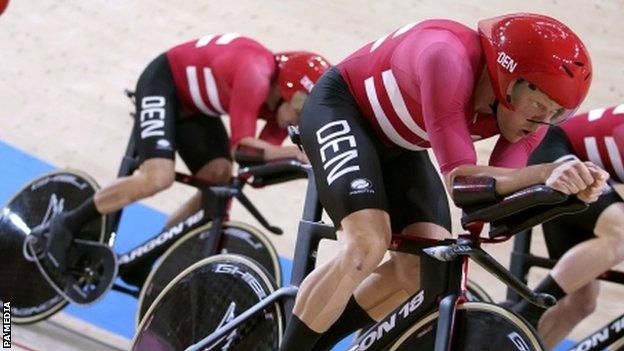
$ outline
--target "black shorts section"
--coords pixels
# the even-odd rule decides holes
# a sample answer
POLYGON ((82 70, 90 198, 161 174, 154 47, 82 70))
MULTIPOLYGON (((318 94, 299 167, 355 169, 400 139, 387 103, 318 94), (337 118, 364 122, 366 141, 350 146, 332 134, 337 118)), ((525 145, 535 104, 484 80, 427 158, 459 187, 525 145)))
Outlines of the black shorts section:
POLYGON ((567 137, 561 128, 557 126, 551 126, 548 130, 544 138, 538 147, 533 151, 528 160, 527 164, 532 165, 544 163, 550 163, 559 160, 565 156, 570 156, 576 158, 572 146, 567 137))
POLYGON ((430 161, 428 153, 424 151, 419 152, 403 150, 398 156, 382 160, 382 170, 390 211, 392 227, 395 233, 415 222, 429 222, 437 224, 451 231, 451 225, 450 212, 445 188, 436 169, 430 161))
POLYGON ((303 108, 300 125, 303 145, 312 165, 321 202, 336 226, 339 226, 342 219, 349 214, 362 209, 373 208, 384 210, 390 214, 393 232, 399 232, 408 225, 417 222, 430 222, 438 224, 450 230, 450 216, 444 188, 437 173, 430 161, 426 152, 416 152, 398 148, 387 147, 383 145, 361 113, 348 88, 335 67, 325 74, 314 87, 303 108))
POLYGON ((176 142, 179 154, 189 169, 193 174, 197 173, 200 169, 210 161, 217 158, 223 158, 231 160, 231 155, 229 149, 229 138, 221 117, 211 117, 203 115, 196 115, 177 121, 175 128, 176 142))
POLYGON ((148 65, 139 78, 135 91, 136 105, 135 127, 138 154, 140 163, 149 158, 163 158, 174 159, 176 146, 175 141, 175 123, 179 108, 179 102, 175 85, 166 54, 161 54, 148 65))
MULTIPOLYGON (((542 226, 546 243, 550 257, 557 259, 561 258, 569 249, 584 241, 594 238, 594 229, 597 221, 602 212, 612 204, 623 201, 621 197, 612 189, 609 189, 599 197, 598 201, 590 205, 586 211, 576 214, 558 217, 551 221, 544 223, 542 226)), ((528 164, 532 165, 536 164, 553 162, 558 160, 562 160, 566 156, 577 158, 570 143, 565 134, 560 127, 550 127, 543 141, 532 154, 529 159, 528 164)))

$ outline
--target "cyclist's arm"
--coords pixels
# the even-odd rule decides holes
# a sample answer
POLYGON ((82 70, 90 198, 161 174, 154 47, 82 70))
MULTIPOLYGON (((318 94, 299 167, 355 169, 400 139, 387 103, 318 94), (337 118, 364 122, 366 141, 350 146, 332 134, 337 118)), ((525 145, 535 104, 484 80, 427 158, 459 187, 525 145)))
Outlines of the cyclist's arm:
POLYGON ((271 160, 287 158, 300 158, 302 152, 295 146, 277 146, 268 142, 264 140, 249 137, 245 137, 247 138, 242 139, 239 144, 242 145, 262 150, 263 154, 265 160, 271 160))
POLYGON ((283 147, 270 143, 275 138, 269 138, 269 141, 263 140, 256 138, 257 122, 257 117, 262 106, 268 97, 271 86, 271 77, 272 73, 271 68, 252 61, 237 73, 233 85, 229 111, 231 135, 230 144, 231 150, 235 150, 238 144, 262 150, 265 160, 269 160, 293 157, 299 157, 301 153, 296 146, 283 147))
POLYGON ((260 139, 269 143, 276 146, 280 146, 288 136, 288 132, 286 128, 281 128, 277 122, 276 118, 269 118, 260 133, 259 138, 260 139))
POLYGON ((500 195, 508 194, 527 186, 540 183, 544 183, 556 165, 538 165, 517 169, 505 168, 509 165, 502 164, 505 167, 476 165, 476 154, 467 124, 466 107, 471 99, 474 79, 466 58, 458 49, 453 47, 454 43, 435 43, 421 53, 416 70, 420 83, 420 91, 422 98, 423 112, 428 136, 446 183, 447 189, 451 189, 452 179, 459 175, 491 176, 496 179, 496 190, 500 195))
POLYGON ((297 158, 302 161, 307 162, 299 148, 293 145, 289 146, 280 146, 288 134, 286 129, 280 128, 275 119, 269 119, 263 128, 258 138, 245 137, 238 144, 262 150, 264 160, 271 160, 287 158, 297 158))
POLYGON ((540 165, 536 166, 525 167, 529 156, 532 152, 539 144, 545 135, 547 128, 540 128, 537 132, 515 143, 511 143, 500 136, 492 152, 489 162, 489 166, 479 166, 473 165, 472 167, 462 166, 456 168, 445 177, 447 184, 451 183, 454 176, 461 175, 490 176, 497 179, 496 188, 498 193, 504 195, 524 187, 540 183, 544 183, 556 165, 550 164, 547 166, 540 165))
POLYGON ((509 168, 523 168, 527 163, 527 161, 532 152, 536 149, 543 139, 548 129, 545 127, 541 127, 534 133, 514 143, 508 142, 501 134, 490 156, 489 163, 490 166, 509 168))
POLYGON ((455 176, 488 176, 496 179, 496 192, 501 195, 506 195, 522 188, 537 184, 544 184, 558 164, 548 163, 545 164, 533 165, 518 169, 476 165, 462 165, 455 168, 450 172, 444 175, 445 182, 449 190, 455 176))

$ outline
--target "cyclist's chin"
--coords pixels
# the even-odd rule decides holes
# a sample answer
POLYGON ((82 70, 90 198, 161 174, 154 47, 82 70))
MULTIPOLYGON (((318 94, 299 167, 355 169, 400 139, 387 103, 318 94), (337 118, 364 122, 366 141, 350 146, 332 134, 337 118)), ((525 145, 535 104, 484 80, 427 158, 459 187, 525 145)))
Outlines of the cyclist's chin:
POLYGON ((501 136, 511 143, 515 143, 519 141, 528 135, 525 134, 523 130, 514 128, 501 128, 501 136))

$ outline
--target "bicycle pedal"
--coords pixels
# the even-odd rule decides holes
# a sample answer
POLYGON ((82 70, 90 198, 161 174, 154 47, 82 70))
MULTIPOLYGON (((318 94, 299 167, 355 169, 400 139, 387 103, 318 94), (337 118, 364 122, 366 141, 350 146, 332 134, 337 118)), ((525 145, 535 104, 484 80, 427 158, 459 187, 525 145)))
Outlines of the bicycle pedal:
POLYGON ((85 240, 75 239, 67 257, 66 270, 59 270, 47 259, 36 259, 35 262, 42 275, 57 293, 67 300, 81 305, 93 303, 106 293, 111 288, 117 273, 117 257, 109 247, 102 243, 85 240))
POLYGON ((31 262, 35 262, 36 259, 40 260, 44 258, 45 247, 45 243, 39 238, 32 236, 27 236, 24 241, 22 247, 22 252, 23 256, 27 261, 31 262))

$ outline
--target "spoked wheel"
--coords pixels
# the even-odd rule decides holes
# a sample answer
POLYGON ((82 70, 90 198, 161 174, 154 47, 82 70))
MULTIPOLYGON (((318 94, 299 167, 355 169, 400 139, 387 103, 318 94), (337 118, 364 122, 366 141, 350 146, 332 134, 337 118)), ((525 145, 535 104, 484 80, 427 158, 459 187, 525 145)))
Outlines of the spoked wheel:
MULTIPOLYGON (((470 351, 474 350, 485 351, 514 350, 524 351, 545 350, 532 327, 526 324, 520 317, 497 305, 479 302, 469 302, 458 306, 452 349, 459 351, 470 351)), ((436 311, 422 319, 395 341, 390 350, 407 350, 428 351, 433 349, 439 312, 436 311)), ((362 339, 360 346, 367 341, 362 339)))
MULTIPOLYGON (((2 209, 0 216, 0 255, 3 259, 3 263, 0 267, 0 301, 11 302, 12 321, 19 324, 36 322, 48 317, 63 308, 67 303, 47 282, 40 273, 34 263, 26 260, 23 255, 24 240, 33 228, 48 221, 57 214, 76 207, 95 193, 98 187, 94 180, 84 173, 72 170, 62 170, 43 175, 29 183, 16 194, 2 209)), ((105 216, 86 224, 81 232, 77 234, 77 238, 105 242, 105 216)))
MULTIPOLYGON (((133 351, 165 351, 182 350, 202 339, 221 326, 225 324, 273 292, 277 288, 272 278, 259 265, 248 258, 237 255, 216 255, 197 262, 176 277, 161 293, 147 311, 137 330, 132 346, 133 351)), ((280 303, 275 303, 261 313, 250 319, 228 335, 205 350, 277 350, 280 343, 284 325, 282 309, 280 303)))
MULTIPOLYGON (((136 313, 136 324, 138 324, 145 313, 161 291, 181 272, 193 264, 211 255, 205 245, 210 233, 211 222, 186 234, 167 250, 154 266, 142 287, 139 299, 139 307, 136 313)), ((265 269, 273 279, 277 286, 281 286, 281 267, 276 250, 268 239, 262 232, 251 226, 240 222, 227 222, 223 224, 220 245, 220 253, 230 253, 248 257, 265 269)))

